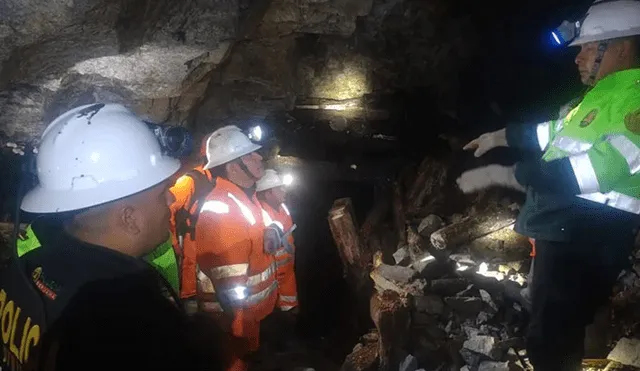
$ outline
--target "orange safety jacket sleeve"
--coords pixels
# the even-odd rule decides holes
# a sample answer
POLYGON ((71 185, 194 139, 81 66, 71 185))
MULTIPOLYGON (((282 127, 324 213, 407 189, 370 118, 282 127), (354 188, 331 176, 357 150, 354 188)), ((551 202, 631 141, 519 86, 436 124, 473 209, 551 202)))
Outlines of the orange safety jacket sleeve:
POLYGON ((197 257, 197 263, 203 273, 209 277, 215 288, 217 299, 225 311, 232 310, 234 317, 232 324, 232 333, 239 337, 245 337, 243 322, 251 318, 245 318, 247 314, 243 307, 244 299, 248 294, 247 287, 249 260, 251 249, 251 242, 248 238, 244 223, 238 223, 233 219, 235 214, 230 214, 228 205, 217 200, 208 200, 203 205, 199 221, 196 227, 197 257))
MULTIPOLYGON (((277 258, 278 270, 279 294, 277 304, 278 308, 284 311, 287 311, 292 309, 298 305, 297 290, 297 286, 294 265, 294 255, 286 254, 286 256, 277 258)), ((290 235, 289 242, 291 246, 295 250, 293 238, 290 235)))
POLYGON ((180 246, 176 229, 176 215, 178 211, 190 203, 193 196, 195 184, 191 177, 182 175, 170 189, 175 200, 170 206, 171 215, 170 220, 174 251, 180 260, 179 266, 180 268, 180 297, 185 298, 193 297, 196 291, 196 272, 196 252, 192 244, 185 242, 180 246))
POLYGON ((172 232, 175 236, 175 218, 176 212, 182 208, 186 205, 190 203, 195 187, 194 181, 191 177, 184 175, 177 179, 176 183, 170 188, 170 192, 171 192, 175 200, 170 206, 171 214, 171 224, 172 232))
MULTIPOLYGON (((293 248, 294 254, 285 253, 284 256, 277 256, 279 291, 277 306, 283 311, 287 311, 292 309, 298 305, 297 290, 297 286, 295 274, 295 253, 296 249, 293 235, 290 233, 287 237, 289 244, 293 248)), ((269 210, 274 212, 273 219, 281 220, 286 231, 294 225, 288 209, 283 203, 277 213, 274 209, 269 210)))

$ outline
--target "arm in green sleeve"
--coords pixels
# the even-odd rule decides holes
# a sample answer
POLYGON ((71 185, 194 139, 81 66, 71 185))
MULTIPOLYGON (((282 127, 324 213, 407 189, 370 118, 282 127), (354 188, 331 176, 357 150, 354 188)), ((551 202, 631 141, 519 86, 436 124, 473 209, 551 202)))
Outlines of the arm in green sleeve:
POLYGON ((585 153, 569 157, 570 162, 581 191, 581 194, 585 194, 597 192, 606 193, 610 191, 624 178, 635 174, 640 171, 640 136, 628 133, 610 135, 604 140, 598 143, 585 153))
POLYGON ((541 192, 571 194, 608 193, 624 177, 633 175, 640 171, 640 136, 625 134, 610 135, 604 140, 599 142, 586 152, 561 159, 547 162, 543 161, 517 164, 516 177, 521 184, 531 187, 541 192))
POLYGON ((556 123, 554 120, 533 125, 529 124, 511 124, 507 126, 506 131, 507 142, 510 147, 526 150, 531 150, 544 151, 550 142, 553 136, 556 123))

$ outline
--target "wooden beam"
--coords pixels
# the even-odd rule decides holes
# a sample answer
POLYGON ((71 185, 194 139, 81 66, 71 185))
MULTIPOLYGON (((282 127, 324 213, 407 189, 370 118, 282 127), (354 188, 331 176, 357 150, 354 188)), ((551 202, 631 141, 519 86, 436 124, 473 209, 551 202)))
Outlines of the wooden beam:
POLYGON ((451 249, 509 226, 515 223, 516 212, 508 210, 495 210, 482 215, 468 217, 459 222, 447 226, 433 233, 430 238, 432 245, 437 249, 451 249))
POLYGON ((421 163, 417 171, 417 175, 412 185, 406 195, 406 211, 411 214, 417 213, 424 203, 425 199, 432 197, 438 197, 440 189, 444 186, 447 173, 447 168, 444 164, 427 156, 421 163))
POLYGON ((342 261, 345 274, 352 267, 363 269, 372 263, 372 255, 364 248, 359 236, 357 223, 350 198, 342 198, 334 201, 332 208, 330 209, 328 219, 331 232, 342 261))
POLYGON ((396 370, 400 362, 409 337, 410 321, 411 317, 408 299, 393 291, 385 291, 381 294, 376 292, 371 298, 370 305, 371 317, 379 332, 379 349, 380 365, 379 370, 384 371, 396 370))

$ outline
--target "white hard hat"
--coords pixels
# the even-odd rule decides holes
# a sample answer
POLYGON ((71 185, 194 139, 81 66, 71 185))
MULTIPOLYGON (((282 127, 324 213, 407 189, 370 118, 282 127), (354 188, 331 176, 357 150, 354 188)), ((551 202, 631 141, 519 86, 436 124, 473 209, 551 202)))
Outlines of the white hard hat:
POLYGON ((213 132, 207 140, 206 149, 207 163, 203 169, 206 170, 224 164, 260 149, 262 147, 254 143, 236 126, 230 125, 221 128, 213 132))
POLYGON ((640 35, 640 1, 626 0, 614 1, 598 2, 591 6, 588 11, 586 17, 580 26, 580 31, 578 36, 570 45, 581 45, 586 43, 611 39, 640 35))
POLYGON ((160 146, 155 136, 144 122, 123 106, 118 104, 100 104, 82 106, 71 110, 56 118, 44 131, 37 157, 37 169, 39 184, 24 197, 21 207, 24 211, 36 213, 51 213, 77 210, 98 205, 129 196, 154 186, 171 177, 180 167, 179 161, 162 155, 160 146))
POLYGON ((256 191, 258 192, 285 185, 285 183, 282 177, 278 175, 276 171, 272 169, 267 169, 264 176, 259 180, 257 181, 256 186, 256 191))

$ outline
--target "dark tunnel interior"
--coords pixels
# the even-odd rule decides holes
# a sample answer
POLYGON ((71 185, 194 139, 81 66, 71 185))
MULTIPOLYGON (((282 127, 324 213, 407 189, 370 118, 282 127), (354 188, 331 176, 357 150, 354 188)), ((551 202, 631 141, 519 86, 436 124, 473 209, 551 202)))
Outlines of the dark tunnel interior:
MULTIPOLYGON (((302 318, 299 330, 310 342, 322 338, 333 339, 329 347, 337 363, 350 351, 355 341, 367 329, 355 327, 346 330, 347 311, 355 309, 342 275, 342 266, 327 223, 327 214, 334 200, 343 197, 352 197, 358 221, 362 221, 388 181, 402 170, 401 164, 416 163, 426 155, 443 156, 453 152, 442 135, 468 140, 486 131, 498 129, 511 122, 541 122, 557 114, 559 107, 582 92, 574 62, 576 50, 572 48, 563 49, 552 47, 547 32, 568 16, 588 6, 590 1, 574 1, 482 2, 457 0, 451 11, 458 16, 470 17, 480 30, 475 47, 481 51, 458 77, 457 86, 459 93, 453 112, 444 112, 434 103, 439 93, 431 88, 419 87, 396 89, 379 97, 378 104, 390 112, 389 118, 379 124, 382 132, 398 139, 383 145, 369 146, 365 139, 348 137, 342 134, 338 140, 330 142, 319 140, 313 130, 308 130, 297 144, 280 140, 280 154, 300 156, 309 159, 365 166, 393 159, 400 159, 388 165, 388 176, 362 180, 325 178, 322 174, 315 174, 312 179, 298 178, 289 195, 289 205, 298 228, 295 234, 298 251, 296 263, 302 318)), ((3 155, 0 159, 0 221, 11 221, 15 219, 14 213, 20 165, 15 156, 3 155)), ((483 161, 509 162, 511 154, 500 152, 483 161)), ((304 125, 306 117, 296 111, 289 113, 304 125)), ((462 163, 470 164, 471 155, 456 154, 462 163)), ((409 40, 399 39, 398 46, 409 45, 409 40)), ((23 215, 20 220, 27 223, 32 216, 23 215)))

